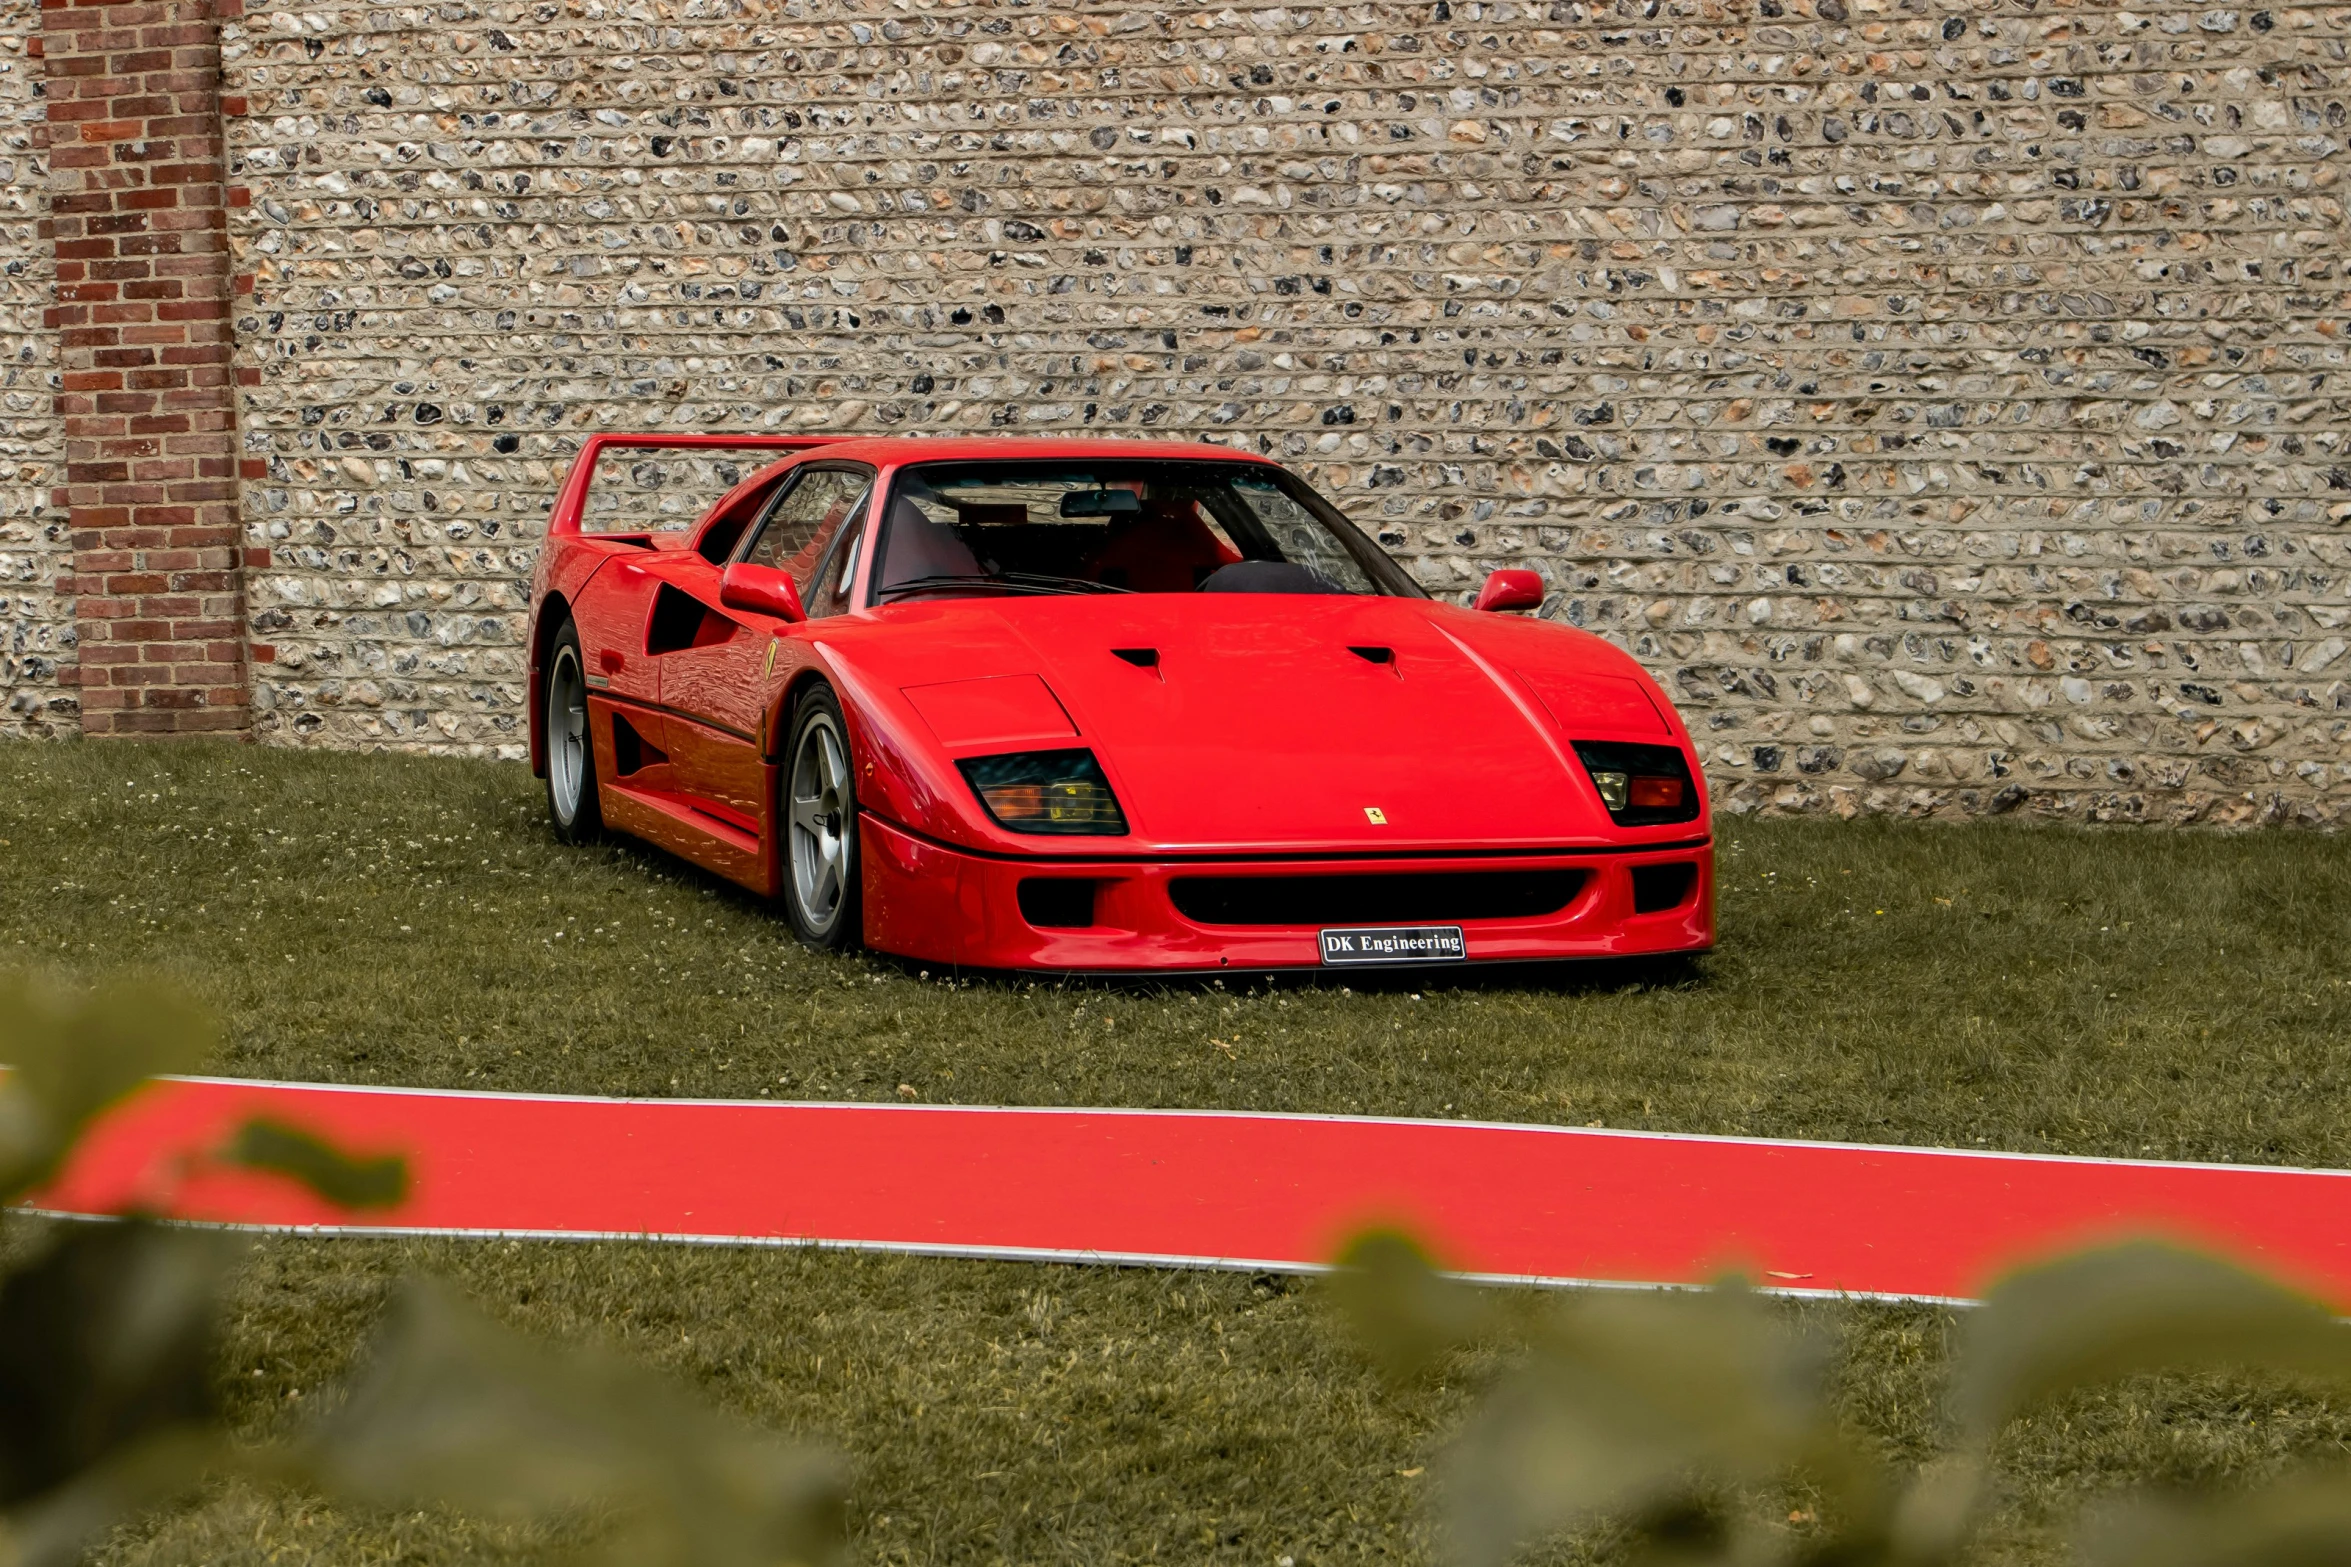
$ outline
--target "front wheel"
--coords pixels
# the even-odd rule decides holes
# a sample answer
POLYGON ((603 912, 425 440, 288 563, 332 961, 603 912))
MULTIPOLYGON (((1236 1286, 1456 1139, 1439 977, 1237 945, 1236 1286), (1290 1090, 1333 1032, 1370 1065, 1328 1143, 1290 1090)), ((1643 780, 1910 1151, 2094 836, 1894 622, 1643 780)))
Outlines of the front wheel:
POLYGON ((574 844, 590 841, 601 832, 602 823, 587 702, 587 687, 577 628, 568 618, 558 631, 550 649, 544 699, 547 801, 554 832, 561 841, 574 844))
POLYGON ((783 894, 787 917, 799 937, 812 948, 844 950, 858 945, 861 934, 861 893, 857 808, 851 749, 838 699, 828 686, 816 686, 795 707, 781 806, 785 832, 783 894))

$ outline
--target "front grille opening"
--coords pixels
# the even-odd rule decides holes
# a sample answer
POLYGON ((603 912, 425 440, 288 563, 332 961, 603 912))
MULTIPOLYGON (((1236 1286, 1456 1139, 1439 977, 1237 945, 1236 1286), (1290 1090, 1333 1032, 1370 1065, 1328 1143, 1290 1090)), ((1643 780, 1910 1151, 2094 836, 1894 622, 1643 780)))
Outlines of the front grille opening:
POLYGON ((1534 870, 1179 877, 1169 882, 1170 899, 1185 918, 1204 925, 1305 926, 1435 923, 1537 918, 1558 913, 1570 904, 1587 879, 1586 871, 1571 868, 1534 870))
POLYGON ((1095 922, 1095 900, 1100 883, 1095 879, 1063 878, 1026 878, 1018 883, 1016 895, 1021 917, 1032 927, 1044 929, 1091 927, 1095 922))
POLYGON ((1697 867, 1694 862, 1673 863, 1636 866, 1631 870, 1635 912, 1645 914, 1665 911, 1679 907, 1690 898, 1696 883, 1697 867))

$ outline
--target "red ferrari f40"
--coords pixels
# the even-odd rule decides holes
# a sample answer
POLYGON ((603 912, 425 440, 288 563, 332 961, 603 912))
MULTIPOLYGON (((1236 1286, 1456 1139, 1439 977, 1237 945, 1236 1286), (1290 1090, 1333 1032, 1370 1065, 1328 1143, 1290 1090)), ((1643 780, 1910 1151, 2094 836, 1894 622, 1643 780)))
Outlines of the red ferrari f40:
POLYGON ((596 435, 586 441, 557 499, 531 589, 530 750, 559 836, 627 832, 774 899, 803 941, 976 969, 1215 971, 1540 960, 1704 951, 1714 940, 1711 841, 1703 776, 1676 710, 1636 661, 1598 637, 1537 617, 1545 587, 1533 571, 1495 571, 1468 608, 1434 598, 1315 489, 1276 463, 1241 451, 1190 444, 1009 439, 596 435), (707 459, 722 448, 750 458, 745 475, 686 529, 664 532, 612 505, 598 466, 707 459))

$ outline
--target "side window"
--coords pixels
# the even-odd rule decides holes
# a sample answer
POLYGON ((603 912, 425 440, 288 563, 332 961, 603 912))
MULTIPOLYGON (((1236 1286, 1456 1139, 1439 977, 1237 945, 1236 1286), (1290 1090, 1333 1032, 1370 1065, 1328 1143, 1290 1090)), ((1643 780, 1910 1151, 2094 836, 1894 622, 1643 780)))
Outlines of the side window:
POLYGON ((804 590, 803 600, 812 618, 844 613, 849 609, 851 593, 856 577, 863 531, 853 525, 836 529, 813 573, 813 586, 804 590))
POLYGON ((743 559, 790 573, 813 611, 818 596, 817 567, 846 524, 852 533, 873 477, 869 471, 826 468, 801 470, 767 516, 743 559))
POLYGON ((831 561, 831 582, 826 613, 843 613, 848 610, 858 568, 862 533, 852 532, 836 566, 831 561))
POLYGON ((722 566, 733 556, 745 533, 772 504, 783 486, 789 483, 789 475, 736 503, 726 514, 711 520, 694 546, 695 551, 714 566, 722 566))

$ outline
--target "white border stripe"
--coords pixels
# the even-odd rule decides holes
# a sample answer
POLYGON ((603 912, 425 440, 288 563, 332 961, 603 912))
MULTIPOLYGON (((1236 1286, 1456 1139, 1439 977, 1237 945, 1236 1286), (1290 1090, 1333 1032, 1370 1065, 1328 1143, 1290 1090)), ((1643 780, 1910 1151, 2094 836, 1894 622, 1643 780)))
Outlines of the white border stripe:
MULTIPOLYGON (((299 1225, 167 1220, 173 1227, 308 1239, 458 1239, 548 1242, 612 1242, 785 1250, 847 1251, 919 1257, 1320 1276, 1339 1271, 1337 1265, 1159 1253, 705 1234, 409 1226, 299 1225)), ((1482 1285, 1560 1289, 1687 1292, 1710 1289, 1712 1284, 1477 1272, 1446 1272, 1444 1276, 1482 1285)), ((1974 1298, 1891 1292, 1808 1289, 1777 1285, 1752 1285, 1756 1293, 1798 1300, 1847 1301, 1973 1307, 1982 1303, 1974 1298)), ((26 1208, 15 1211, 38 1217, 71 1222, 122 1222, 122 1217, 26 1208)))

